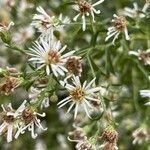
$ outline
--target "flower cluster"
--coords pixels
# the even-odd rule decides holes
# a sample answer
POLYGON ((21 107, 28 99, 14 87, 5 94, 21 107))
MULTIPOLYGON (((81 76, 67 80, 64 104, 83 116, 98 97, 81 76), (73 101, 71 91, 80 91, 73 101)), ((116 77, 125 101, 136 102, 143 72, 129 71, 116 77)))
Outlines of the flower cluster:
POLYGON ((7 142, 11 142, 13 138, 17 139, 19 135, 24 133, 27 128, 31 133, 32 138, 36 138, 37 136, 37 134, 35 132, 35 126, 43 130, 45 130, 47 129, 42 127, 40 119, 38 119, 38 116, 43 117, 45 116, 45 113, 41 114, 37 113, 35 109, 30 106, 27 105, 27 101, 25 100, 17 110, 14 110, 12 107, 11 103, 6 107, 2 106, 4 105, 1 106, 3 110, 1 114, 0 115, 2 122, 2 123, 0 126, 0 135, 5 135, 6 133, 7 142))
POLYGON ((50 34, 53 32, 51 31, 58 30, 62 30, 64 26, 70 23, 70 19, 67 17, 63 18, 62 14, 59 14, 61 15, 57 18, 56 16, 51 16, 46 13, 44 9, 40 6, 36 8, 38 9, 37 10, 39 14, 35 14, 33 18, 33 21, 31 25, 33 25, 36 29, 37 27, 38 31, 44 35, 45 34, 50 34))
MULTIPOLYGON (((38 135, 37 127, 43 131, 48 129, 43 127, 41 118, 45 117, 47 113, 39 113, 39 109, 49 108, 52 101, 59 109, 57 113, 61 116, 59 122, 63 121, 64 114, 60 112, 63 110, 69 117, 68 113, 73 112, 73 116, 66 120, 69 122, 72 118, 74 125, 77 121, 85 128, 74 126, 75 130, 69 133, 68 141, 76 142, 76 150, 95 150, 99 149, 108 150, 117 150, 119 146, 117 146, 119 134, 115 129, 118 125, 117 121, 123 116, 117 118, 118 112, 123 108, 130 110, 131 106, 119 100, 128 98, 127 94, 132 97, 135 107, 131 112, 140 107, 136 99, 138 94, 143 98, 150 98, 150 92, 149 87, 141 87, 139 92, 135 86, 140 84, 134 79, 138 74, 137 68, 146 76, 150 75, 145 70, 150 66, 150 55, 149 28, 140 31, 138 38, 134 33, 139 31, 141 26, 149 19, 148 9, 150 8, 150 2, 147 0, 142 9, 135 1, 132 8, 126 7, 120 11, 111 13, 113 19, 109 18, 105 20, 101 20, 99 15, 101 12, 98 6, 101 6, 105 0, 98 0, 94 3, 87 0, 74 0, 76 1, 67 3, 61 7, 67 7, 71 4, 78 14, 73 14, 72 18, 64 15, 60 11, 57 15, 50 10, 45 10, 40 6, 36 7, 36 12, 33 16, 29 27, 26 25, 19 30, 11 37, 9 30, 13 23, 0 23, 0 36, 2 40, 7 48, 15 51, 23 53, 21 57, 24 66, 15 66, 21 70, 17 72, 12 68, 0 70, 0 94, 9 99, 8 95, 15 94, 19 91, 13 92, 20 87, 28 94, 24 94, 27 98, 20 98, 25 99, 18 109, 13 109, 11 102, 7 106, 1 105, 2 111, 0 114, 0 135, 6 136, 7 142, 11 142, 14 139, 16 139, 27 131, 31 132, 31 136, 34 140, 38 135), (76 44, 72 46, 70 43, 80 43, 80 38, 77 39, 72 35, 67 34, 66 41, 60 36, 65 32, 64 28, 68 28, 68 34, 72 29, 71 33, 80 34, 88 38, 83 43, 83 48, 81 41, 81 46, 76 44), (134 44, 138 39, 146 40, 144 47, 140 42, 134 51, 134 44), (132 78, 130 79, 120 80, 128 73, 132 78), (99 126, 105 128, 101 136, 99 136, 100 131, 99 126), (109 53, 111 48, 117 49, 113 54, 109 53), (132 55, 136 56, 136 60, 131 63, 132 55), (130 64, 137 63, 135 68, 130 68, 130 64), (31 45, 30 37, 34 37, 33 45, 31 45), (79 27, 78 30, 70 27, 74 25, 79 27), (137 65, 141 62, 145 63, 143 66, 137 65), (19 49, 18 44, 24 45, 19 49), (83 119, 87 121, 85 126, 83 119), (117 47, 114 45, 118 41, 117 47), (128 85, 132 81, 132 86, 128 85), (108 26, 109 21, 112 25, 108 26), (111 38, 112 42, 108 43, 111 38), (124 52, 125 48, 128 51, 124 52), (121 107, 118 107, 121 102, 121 107), (71 35, 73 38, 69 39, 71 35), (118 73, 123 72, 122 75, 118 73), (92 37, 88 36, 89 33, 92 37), (117 57, 114 56, 118 53, 117 57), (36 33, 38 37, 36 39, 36 33), (84 119, 82 117, 86 115, 84 119)), ((134 137, 133 144, 140 144, 150 139, 149 129, 142 128, 138 128, 130 135, 134 137)), ((21 1, 18 9, 21 13, 16 17, 20 18, 27 8, 27 1, 21 1)), ((15 1, 7 0, 6 4, 10 7, 16 7, 15 1)), ((61 144, 64 139, 58 135, 61 144)), ((18 21, 15 26, 20 26, 18 21)), ((8 59, 11 61, 11 53, 8 59)), ((144 105, 150 105, 149 102, 144 105)), ((147 122, 147 118, 143 121, 147 122)))

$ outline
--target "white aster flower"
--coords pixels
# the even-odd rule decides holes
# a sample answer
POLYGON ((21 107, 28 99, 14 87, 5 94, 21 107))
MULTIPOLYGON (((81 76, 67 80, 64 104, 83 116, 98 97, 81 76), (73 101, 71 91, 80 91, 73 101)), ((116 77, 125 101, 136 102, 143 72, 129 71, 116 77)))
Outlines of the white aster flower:
POLYGON ((145 65, 150 65, 150 49, 149 49, 145 51, 140 50, 136 51, 131 51, 130 50, 129 55, 134 55, 138 57, 138 59, 144 61, 145 65))
POLYGON ((53 74, 57 77, 59 75, 64 76, 67 71, 67 69, 65 67, 65 63, 68 57, 73 56, 71 55, 75 52, 73 51, 71 51, 65 54, 62 54, 66 48, 67 47, 66 45, 62 47, 60 41, 57 41, 52 38, 54 36, 49 35, 45 37, 41 37, 40 40, 35 42, 33 47, 29 49, 32 51, 29 53, 28 53, 32 58, 29 59, 29 61, 33 61, 36 64, 38 64, 38 69, 39 69, 45 66, 46 68, 46 72, 48 76, 52 70, 53 74))
POLYGON ((48 15, 45 11, 40 5, 38 8, 37 6, 37 10, 39 14, 35 14, 33 18, 33 21, 31 25, 32 25, 36 28, 37 28, 39 32, 41 32, 44 36, 45 34, 49 34, 53 33, 50 31, 57 30, 62 30, 62 28, 66 25, 70 23, 70 19, 67 17, 63 17, 61 13, 59 16, 60 17, 52 16, 48 15))
POLYGON ((74 106, 75 105, 74 119, 75 118, 76 118, 78 112, 79 106, 83 107, 88 117, 90 117, 90 116, 88 108, 92 108, 93 110, 93 106, 90 103, 90 101, 99 101, 99 100, 94 98, 96 92, 100 91, 100 87, 92 88, 92 86, 95 81, 95 77, 88 85, 86 80, 83 84, 82 86, 80 80, 78 76, 73 76, 72 81, 73 85, 63 81, 60 82, 62 86, 66 86, 65 87, 68 91, 69 92, 69 96, 62 100, 58 103, 59 108, 63 107, 65 105, 70 102, 71 102, 71 104, 67 111, 68 114, 74 106))
MULTIPOLYGON (((3 122, 0 126, 0 135, 5 134, 6 131, 7 137, 7 142, 11 142, 15 133, 16 133, 16 130, 20 131, 19 130, 19 125, 17 120, 20 113, 21 113, 22 109, 23 108, 26 101, 24 101, 19 108, 15 111, 12 107, 11 103, 8 103, 10 104, 6 107, 5 108, 2 104, 1 106, 3 110, 2 114, 1 112, 1 117, 3 121, 3 122)), ((19 137, 19 134, 18 135, 19 137)))
POLYGON ((37 116, 44 117, 47 115, 44 113, 41 114, 36 112, 35 109, 29 106, 26 106, 22 112, 21 116, 22 122, 20 125, 19 129, 16 134, 15 137, 15 138, 19 138, 18 137, 19 134, 23 134, 27 128, 31 133, 31 136, 34 140, 37 136, 37 133, 35 133, 35 126, 36 126, 40 129, 45 131, 46 130, 48 129, 46 128, 44 128, 41 123, 41 120, 37 118, 39 117, 37 116))
POLYGON ((102 3, 103 2, 105 1, 103 0, 98 0, 96 3, 92 4, 91 4, 85 0, 78 0, 77 3, 78 4, 74 7, 78 12, 79 10, 79 14, 76 15, 73 19, 74 21, 78 21, 77 20, 80 15, 82 18, 82 28, 84 32, 86 29, 86 16, 87 16, 91 15, 92 17, 93 22, 95 22, 95 18, 94 13, 96 14, 100 14, 100 10, 96 10, 94 7, 102 3))
POLYGON ((141 144, 145 141, 148 141, 150 138, 150 137, 146 128, 139 128, 135 130, 132 135, 134 139, 133 142, 133 144, 137 144, 135 143, 140 144, 141 144))
POLYGON ((145 17, 145 14, 144 14, 146 11, 148 7, 147 8, 147 3, 145 4, 142 10, 140 10, 137 3, 135 1, 133 4, 133 9, 128 7, 125 7, 124 11, 123 12, 124 15, 129 17, 132 18, 137 18, 137 17, 141 18, 145 17))
POLYGON ((115 41, 118 37, 120 33, 124 32, 125 36, 126 41, 127 40, 130 40, 130 38, 128 34, 127 25, 126 19, 125 18, 121 16, 118 16, 115 14, 113 15, 114 19, 112 19, 113 26, 112 26, 108 28, 107 37, 106 36, 105 41, 108 41, 111 37, 115 36, 114 37, 112 42, 114 46, 115 41))

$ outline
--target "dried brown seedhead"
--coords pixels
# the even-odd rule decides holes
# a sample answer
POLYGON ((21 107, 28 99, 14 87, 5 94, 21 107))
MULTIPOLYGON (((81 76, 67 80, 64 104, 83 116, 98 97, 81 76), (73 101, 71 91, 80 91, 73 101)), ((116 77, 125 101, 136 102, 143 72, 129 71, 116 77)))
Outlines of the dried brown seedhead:
POLYGON ((83 14, 91 11, 91 6, 92 8, 91 4, 84 0, 78 0, 78 5, 81 13, 83 13, 83 14))
POLYGON ((27 107, 27 109, 26 107, 22 113, 22 117, 25 122, 25 124, 28 124, 36 119, 34 119, 35 116, 32 109, 29 107, 27 107))
POLYGON ((6 77, 2 78, 0 85, 0 93, 8 95, 9 94, 14 91, 15 88, 18 87, 19 83, 19 79, 15 77, 9 76, 4 76, 6 77))
POLYGON ((125 18, 121 16, 122 17, 115 18, 113 23, 115 28, 116 28, 116 29, 121 31, 124 30, 125 26, 126 28, 126 19, 125 18))
POLYGON ((71 57, 68 59, 67 58, 66 67, 69 72, 70 73, 76 75, 80 75, 82 71, 82 66, 81 62, 80 57, 73 56, 71 57))
POLYGON ((118 140, 118 135, 117 131, 111 128, 107 128, 107 130, 106 128, 101 137, 104 141, 112 143, 116 143, 118 140))

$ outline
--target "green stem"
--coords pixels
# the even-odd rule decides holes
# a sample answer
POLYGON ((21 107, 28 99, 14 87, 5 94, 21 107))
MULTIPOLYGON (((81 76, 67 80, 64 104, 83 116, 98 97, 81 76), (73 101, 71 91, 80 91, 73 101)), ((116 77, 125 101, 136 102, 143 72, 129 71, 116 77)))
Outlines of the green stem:
POLYGON ((90 50, 91 50, 90 48, 87 54, 87 59, 91 69, 93 77, 94 79, 96 77, 95 72, 90 59, 90 50))

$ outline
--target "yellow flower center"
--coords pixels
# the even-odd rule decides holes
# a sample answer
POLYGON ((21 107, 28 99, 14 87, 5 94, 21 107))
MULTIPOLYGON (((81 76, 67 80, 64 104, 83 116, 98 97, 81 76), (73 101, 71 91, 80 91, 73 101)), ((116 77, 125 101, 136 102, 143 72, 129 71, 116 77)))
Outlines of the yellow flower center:
POLYGON ((74 89, 75 90, 70 91, 70 96, 74 99, 72 100, 78 101, 82 101, 85 95, 85 91, 79 86, 74 89))

